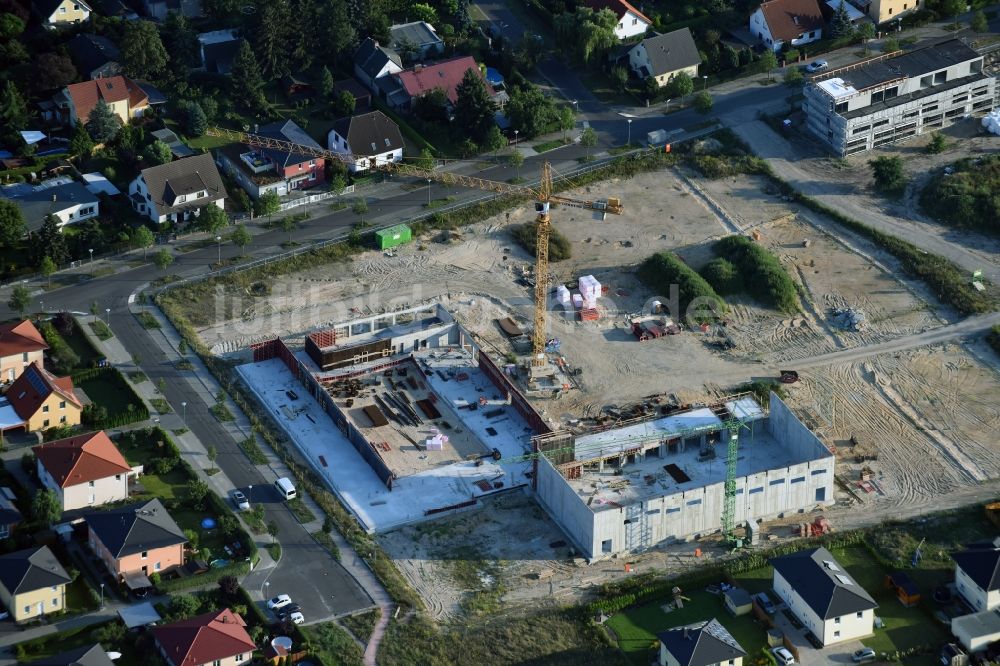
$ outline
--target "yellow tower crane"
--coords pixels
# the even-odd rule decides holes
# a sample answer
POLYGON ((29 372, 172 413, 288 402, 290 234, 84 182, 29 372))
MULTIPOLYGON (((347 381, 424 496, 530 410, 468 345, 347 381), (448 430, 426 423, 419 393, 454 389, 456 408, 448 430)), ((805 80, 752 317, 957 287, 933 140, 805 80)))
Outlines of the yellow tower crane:
POLYGON ((251 133, 210 127, 205 134, 254 147, 279 150, 329 159, 367 169, 434 181, 442 184, 460 186, 502 194, 529 197, 535 200, 537 228, 534 313, 532 340, 532 367, 538 367, 546 364, 545 354, 546 302, 548 287, 548 251, 551 228, 550 205, 556 204, 620 215, 624 209, 619 199, 612 198, 605 201, 573 199, 552 193, 552 170, 548 161, 543 164, 541 179, 537 188, 500 182, 443 170, 428 169, 404 162, 380 162, 373 158, 359 157, 349 153, 341 153, 251 133))

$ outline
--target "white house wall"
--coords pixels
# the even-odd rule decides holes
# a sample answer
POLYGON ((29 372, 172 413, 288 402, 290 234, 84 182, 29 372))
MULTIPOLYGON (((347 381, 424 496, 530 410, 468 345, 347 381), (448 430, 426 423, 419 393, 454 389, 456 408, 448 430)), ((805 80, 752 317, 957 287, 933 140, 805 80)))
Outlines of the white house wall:
POLYGON ((595 558, 594 552, 600 553, 601 543, 594 537, 595 525, 595 515, 548 460, 539 456, 536 475, 536 493, 540 502, 571 540, 587 557, 595 558))
POLYGON ((628 39, 628 38, 645 34, 649 26, 645 20, 633 12, 627 11, 624 16, 619 17, 619 22, 615 28, 615 33, 619 40, 628 39))
POLYGON ((992 610, 1000 607, 1000 590, 988 592, 979 587, 960 567, 955 566, 955 575, 956 587, 959 593, 966 601, 970 606, 978 612, 983 611, 992 610))

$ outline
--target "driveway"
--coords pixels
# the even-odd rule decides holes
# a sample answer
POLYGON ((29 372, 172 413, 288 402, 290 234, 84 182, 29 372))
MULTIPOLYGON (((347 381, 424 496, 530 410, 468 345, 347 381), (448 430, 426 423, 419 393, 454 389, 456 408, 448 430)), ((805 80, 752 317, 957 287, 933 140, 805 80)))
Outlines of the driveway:
POLYGON ((851 656, 853 652, 864 647, 860 641, 850 641, 819 649, 814 648, 804 636, 804 630, 796 629, 785 615, 783 610, 779 610, 772 618, 777 626, 789 639, 798 651, 800 664, 815 665, 835 663, 852 663, 851 656))

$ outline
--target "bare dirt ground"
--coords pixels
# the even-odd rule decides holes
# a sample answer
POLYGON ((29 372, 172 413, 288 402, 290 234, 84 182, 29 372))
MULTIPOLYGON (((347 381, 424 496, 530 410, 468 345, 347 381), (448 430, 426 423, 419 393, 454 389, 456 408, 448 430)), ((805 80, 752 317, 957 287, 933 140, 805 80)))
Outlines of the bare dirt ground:
MULTIPOLYGON (((580 389, 555 402, 537 403, 552 423, 664 391, 690 401, 762 375, 761 367, 795 366, 795 360, 887 341, 940 327, 944 320, 925 300, 920 286, 899 281, 893 261, 859 239, 817 229, 815 217, 764 191, 764 183, 751 177, 710 181, 692 178, 689 186, 668 171, 588 187, 588 197, 622 196, 627 212, 602 222, 583 210, 557 209, 553 224, 572 241, 573 258, 551 266, 554 279, 566 282, 591 273, 610 289, 600 303, 601 321, 583 323, 552 313, 550 334, 560 338, 566 360, 583 369, 580 389), (725 330, 693 331, 639 344, 628 331, 626 315, 640 311, 653 295, 634 276, 635 267, 654 251, 674 250, 695 268, 711 258, 710 242, 728 233, 727 223, 760 234, 761 243, 775 252, 801 287, 802 313, 790 317, 763 308, 745 299, 734 299, 725 330), (863 309, 868 326, 857 332, 836 328, 828 309, 846 306, 863 309), (736 347, 723 352, 706 345, 727 334, 736 347), (726 224, 708 210, 707 199, 726 212, 726 224)), ((838 474, 854 495, 838 491, 838 505, 825 513, 839 529, 959 505, 994 495, 1000 486, 1000 445, 992 435, 1000 424, 1000 363, 988 349, 949 343, 878 355, 848 363, 810 366, 790 389, 788 402, 841 456, 838 474), (859 469, 849 445, 852 436, 878 454, 870 493, 857 485, 859 469)), ((517 280, 530 258, 508 235, 505 215, 461 229, 457 239, 422 238, 391 256, 369 251, 354 260, 275 279, 268 297, 224 296, 242 299, 235 311, 243 317, 214 323, 199 332, 217 353, 233 353, 255 340, 278 335, 293 339, 312 329, 364 313, 396 309, 439 298, 486 347, 505 353, 511 349, 494 322, 505 315, 530 323, 530 291, 517 280)), ((514 493, 488 502, 484 509, 381 536, 384 546, 439 618, 455 616, 472 594, 503 589, 504 604, 566 603, 603 581, 627 575, 620 561, 583 565, 573 562, 561 531, 530 498, 514 493)), ((676 571, 722 555, 709 542, 700 544, 706 556, 696 562, 693 543, 667 546, 635 558, 636 570, 676 571)), ((511 212, 510 225, 529 221, 534 212, 526 206, 511 212)), ((789 538, 787 526, 766 526, 778 538, 789 538)), ((828 166, 837 169, 862 172, 864 167, 828 166)))

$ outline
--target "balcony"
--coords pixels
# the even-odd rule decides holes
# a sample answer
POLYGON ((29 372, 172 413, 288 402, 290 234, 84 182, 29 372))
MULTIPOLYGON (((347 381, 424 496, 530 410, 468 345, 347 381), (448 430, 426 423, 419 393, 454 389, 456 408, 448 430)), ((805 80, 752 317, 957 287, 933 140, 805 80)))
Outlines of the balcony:
POLYGON ((241 153, 239 157, 248 169, 255 175, 261 174, 275 170, 275 166, 272 160, 261 153, 257 151, 249 151, 251 152, 241 153))

